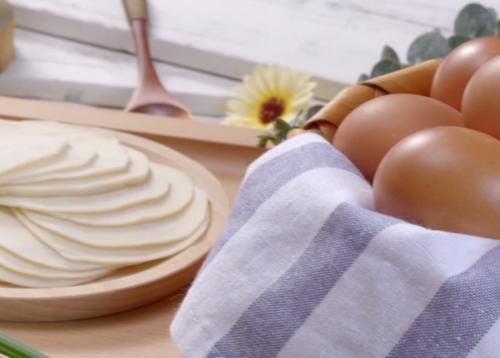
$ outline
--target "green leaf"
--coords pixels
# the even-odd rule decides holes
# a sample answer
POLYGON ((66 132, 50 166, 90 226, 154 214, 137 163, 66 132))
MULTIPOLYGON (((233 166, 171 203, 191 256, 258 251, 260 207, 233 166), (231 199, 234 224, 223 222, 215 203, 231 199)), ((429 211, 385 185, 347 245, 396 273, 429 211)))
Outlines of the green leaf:
POLYGON ((395 50, 392 47, 385 45, 382 51, 381 58, 381 60, 389 60, 397 64, 401 63, 400 62, 399 57, 395 50))
POLYGON ((274 136, 272 133, 268 132, 261 133, 263 134, 258 135, 258 142, 257 146, 265 148, 266 147, 268 142, 274 140, 274 136))
POLYGON ((496 30, 496 35, 499 36, 500 36, 500 21, 497 21, 496 30))
POLYGON ((275 145, 277 145, 286 140, 287 137, 286 136, 282 137, 280 136, 276 136, 272 138, 271 137, 271 142, 275 145))
POLYGON ((385 59, 386 60, 382 60, 375 64, 373 68, 371 73, 371 77, 375 77, 387 74, 388 73, 393 72, 400 69, 402 67, 398 64, 393 62, 393 61, 385 59))
POLYGON ((307 110, 305 117, 306 120, 308 120, 314 116, 317 113, 325 106, 322 105, 315 105, 311 107, 307 110))
POLYGON ((441 34, 439 30, 425 33, 416 38, 411 44, 408 50, 407 59, 410 64, 415 64, 432 59, 445 57, 450 52, 450 47, 446 38, 441 34))
POLYGON ((4 334, 0 333, 0 353, 8 357, 13 358, 48 358, 47 356, 39 352, 19 341, 15 340, 15 339, 4 334))
POLYGON ((488 7, 487 10, 490 11, 490 12, 496 21, 498 19, 498 15, 496 9, 491 7, 488 7))
POLYGON ((370 76, 366 74, 365 75, 364 73, 360 75, 358 79, 358 83, 363 82, 371 78, 370 77, 370 76))
POLYGON ((454 31, 456 35, 464 35, 473 38, 493 35, 496 33, 497 21, 496 13, 485 7, 477 3, 472 3, 465 6, 459 13, 454 24, 454 31))
POLYGON ((466 36, 462 35, 452 35, 448 40, 448 42, 450 49, 453 49, 470 40, 470 38, 466 36))
POLYGON ((277 134, 283 135, 283 133, 286 137, 286 135, 292 128, 289 124, 289 123, 284 120, 280 118, 279 118, 274 121, 274 130, 279 133, 277 134))

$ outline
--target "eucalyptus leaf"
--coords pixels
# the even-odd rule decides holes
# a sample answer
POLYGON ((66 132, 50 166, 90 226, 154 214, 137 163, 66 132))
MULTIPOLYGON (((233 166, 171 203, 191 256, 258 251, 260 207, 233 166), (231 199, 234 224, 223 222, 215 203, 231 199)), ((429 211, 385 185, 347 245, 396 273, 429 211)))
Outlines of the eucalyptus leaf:
POLYGON ((322 105, 316 105, 309 108, 306 113, 305 119, 308 120, 314 116, 317 113, 325 106, 322 105))
POLYGON ((431 32, 425 33, 416 38, 411 44, 408 50, 407 59, 410 64, 415 64, 432 59, 445 57, 450 52, 450 47, 447 39, 443 36, 439 30, 436 30, 431 32))
POLYGON ((381 60, 389 60, 397 64, 401 63, 400 62, 399 57, 395 50, 392 47, 385 45, 382 51, 381 60))
POLYGON ((470 38, 466 36, 462 35, 453 35, 448 39, 448 43, 450 48, 453 49, 470 40, 470 38))
POLYGON ((454 24, 454 31, 456 35, 462 35, 474 38, 478 37, 494 35, 496 33, 497 23, 497 18, 496 13, 485 7, 477 3, 472 3, 465 6, 459 13, 454 24))
MULTIPOLYGON (((408 49, 407 59, 410 64, 400 63, 399 57, 396 62, 397 55, 393 49, 388 46, 384 47, 382 54, 382 60, 389 60, 399 63, 400 68, 404 68, 431 59, 444 57, 453 49, 469 40, 479 37, 495 35, 500 36, 500 23, 497 12, 494 8, 489 8, 477 3, 470 3, 462 8, 458 14, 454 24, 454 35, 447 39, 437 30, 422 35, 415 39, 408 49)), ((379 61, 374 67, 373 72, 380 74, 390 72, 388 63, 381 64, 379 61)), ((357 81, 362 82, 372 77, 366 74, 362 74, 357 81)))
POLYGON ((360 75, 358 79, 358 83, 363 82, 371 78, 370 77, 370 76, 364 73, 360 75))
POLYGON ((375 64, 373 68, 371 73, 371 77, 376 77, 390 73, 400 69, 401 67, 398 63, 394 63, 394 62, 390 60, 384 59, 375 64))
POLYGON ((498 19, 498 14, 495 8, 490 7, 486 9, 489 11, 490 11, 490 12, 495 19, 495 20, 498 19))

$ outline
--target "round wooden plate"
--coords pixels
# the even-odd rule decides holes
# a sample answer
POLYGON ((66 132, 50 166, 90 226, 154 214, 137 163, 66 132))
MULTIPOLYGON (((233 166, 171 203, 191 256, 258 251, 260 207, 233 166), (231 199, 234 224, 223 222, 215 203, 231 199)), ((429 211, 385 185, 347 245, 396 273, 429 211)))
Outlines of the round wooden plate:
POLYGON ((160 144, 140 137, 124 133, 105 130, 121 140, 123 144, 144 152, 153 162, 164 163, 180 169, 189 175, 197 186, 206 191, 209 197, 211 208, 211 223, 205 235, 193 245, 173 257, 145 264, 118 270, 114 274, 89 283, 71 287, 40 289, 10 287, 0 284, 0 320, 7 321, 39 322, 46 321, 62 321, 96 317, 129 310, 161 299, 187 285, 193 278, 225 222, 229 208, 228 199, 221 184, 210 172, 201 165, 183 155, 160 144))

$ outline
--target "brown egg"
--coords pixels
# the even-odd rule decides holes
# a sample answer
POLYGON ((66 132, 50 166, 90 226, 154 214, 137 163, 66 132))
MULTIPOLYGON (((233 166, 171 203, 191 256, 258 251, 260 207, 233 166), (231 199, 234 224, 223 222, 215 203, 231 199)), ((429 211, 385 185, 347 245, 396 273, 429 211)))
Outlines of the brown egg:
POLYGON ((455 127, 439 127, 418 132, 401 141, 384 157, 375 176, 373 187, 375 207, 379 212, 405 219, 429 228, 496 238, 500 238, 500 142, 491 136, 470 129, 455 127))
POLYGON ((462 107, 464 123, 466 127, 478 130, 500 139, 500 56, 489 61, 478 70, 471 79, 465 90, 462 107))
POLYGON ((434 77, 431 92, 431 97, 448 104, 458 110, 461 110, 462 99, 465 87, 475 72, 490 59, 500 54, 500 37, 484 37, 469 41, 454 49, 444 60, 438 68, 434 77))
POLYGON ((420 130, 438 126, 462 126, 462 114, 451 107, 436 100, 427 97, 409 94, 393 94, 376 98, 365 103, 353 110, 344 120, 336 132, 333 142, 334 146, 344 153, 360 170, 367 179, 371 181, 380 162, 386 153, 398 142, 405 137, 420 130))

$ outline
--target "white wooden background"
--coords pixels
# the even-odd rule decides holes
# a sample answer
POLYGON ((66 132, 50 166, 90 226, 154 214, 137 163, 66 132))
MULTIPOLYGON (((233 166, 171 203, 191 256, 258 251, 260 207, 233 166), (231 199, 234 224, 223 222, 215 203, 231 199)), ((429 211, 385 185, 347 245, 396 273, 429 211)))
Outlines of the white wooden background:
MULTIPOLYGON (((161 66, 160 71, 166 84, 193 108, 194 112, 212 115, 221 113, 223 104, 235 83, 220 76, 236 79, 249 72, 255 63, 279 63, 308 73, 319 81, 317 96, 328 100, 343 86, 354 82, 360 73, 368 71, 378 58, 383 45, 390 44, 402 55, 414 37, 437 26, 446 33, 450 31, 455 16, 459 9, 471 0, 205 0, 149 0, 150 5, 152 46, 155 58, 173 64, 161 66), (174 66, 182 66, 192 70, 181 69, 174 66)), ((15 7, 16 22, 20 28, 87 43, 83 45, 25 31, 17 31, 18 60, 5 75, 0 76, 0 93, 13 92, 22 95, 47 97, 116 106, 122 106, 134 85, 135 71, 132 57, 116 50, 131 51, 131 40, 120 0, 83 1, 79 0, 9 0, 15 7)), ((482 0, 482 4, 500 9, 499 0, 482 0)))
MULTIPOLYGON (((136 82, 136 67, 135 58, 128 54, 66 40, 18 28, 15 35, 16 59, 0 77, 0 93, 5 95, 60 100, 114 107, 124 107, 130 97, 136 82)), ((231 95, 233 87, 239 82, 221 77, 157 62, 157 69, 162 80, 168 87, 173 92, 196 113, 212 116, 220 115, 224 111, 226 99, 231 95)))

